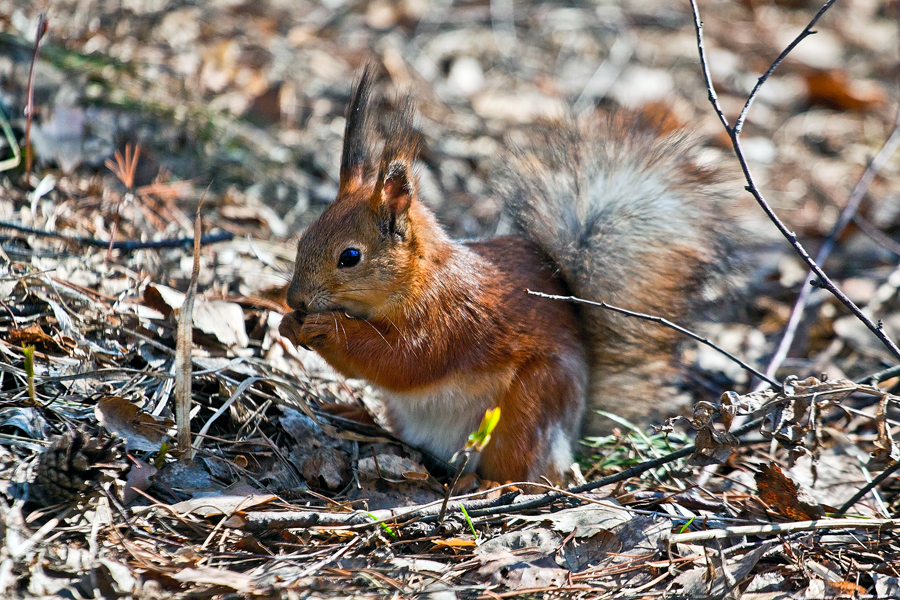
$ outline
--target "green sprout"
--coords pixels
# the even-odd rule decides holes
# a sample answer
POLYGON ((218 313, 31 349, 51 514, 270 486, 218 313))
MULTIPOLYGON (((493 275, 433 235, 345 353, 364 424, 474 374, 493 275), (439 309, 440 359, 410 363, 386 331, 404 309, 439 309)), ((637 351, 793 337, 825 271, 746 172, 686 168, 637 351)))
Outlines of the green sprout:
POLYGON ((474 527, 474 525, 463 504, 461 502, 459 505, 462 512, 471 530, 476 541, 478 540, 478 535, 474 527))
POLYGON ((168 441, 165 440, 161 442, 160 448, 154 461, 154 466, 157 470, 162 469, 165 464, 165 459, 171 447, 168 441))
POLYGON ((32 403, 37 404, 34 382, 34 346, 27 345, 23 345, 22 349, 24 356, 24 368, 26 375, 28 394, 32 403))
POLYGON ((480 452, 489 442, 493 431, 498 423, 500 418, 500 408, 498 407, 486 411, 477 431, 470 434, 466 443, 465 448, 474 450, 480 452))
MULTIPOLYGON (((381 522, 379 524, 383 530, 389 534, 392 538, 397 538, 397 534, 385 523, 381 522)), ((379 519, 369 512, 366 512, 367 515, 375 521, 378 521, 379 519)))

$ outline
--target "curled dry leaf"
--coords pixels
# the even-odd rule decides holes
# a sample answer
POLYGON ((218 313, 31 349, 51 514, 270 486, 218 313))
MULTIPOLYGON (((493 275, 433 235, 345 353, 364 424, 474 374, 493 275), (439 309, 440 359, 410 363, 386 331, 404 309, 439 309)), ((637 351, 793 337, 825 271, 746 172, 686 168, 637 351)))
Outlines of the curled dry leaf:
POLYGON ((874 444, 876 448, 871 454, 866 466, 872 470, 884 470, 900 459, 900 448, 891 436, 891 431, 887 421, 888 405, 892 398, 895 404, 900 403, 900 398, 886 393, 882 398, 876 416, 876 423, 878 436, 874 444))
POLYGON ((9 343, 16 346, 28 345, 33 346, 40 352, 57 354, 64 353, 63 347, 52 337, 46 334, 37 323, 33 323, 25 328, 16 328, 9 331, 8 338, 9 343))
POLYGON ((724 463, 731 455, 737 446, 737 440, 733 435, 726 431, 717 430, 710 422, 698 430, 695 440, 695 450, 690 459, 690 463, 697 466, 704 466, 724 463))
MULTIPOLYGON (((791 458, 803 454, 818 455, 821 440, 820 425, 821 416, 827 408, 842 405, 854 392, 885 397, 885 393, 869 385, 860 385, 846 379, 822 380, 812 377, 800 380, 795 377, 788 377, 779 391, 767 390, 741 396, 733 392, 724 392, 716 406, 706 401, 695 404, 691 426, 698 431, 695 443, 696 449, 691 461, 695 465, 717 464, 727 459, 736 444, 730 430, 736 416, 764 411, 760 433, 767 438, 773 438, 788 448, 791 458), (718 417, 724 427, 714 426, 718 417)), ((872 456, 885 461, 895 460, 896 446, 889 436, 887 429, 883 429, 875 446, 880 449, 872 456)))
POLYGON ((157 451, 162 443, 168 436, 168 431, 174 423, 167 419, 158 419, 145 412, 124 398, 117 396, 108 396, 100 399, 95 407, 94 413, 99 423, 108 431, 124 439, 128 450, 157 451))
POLYGON ((784 475, 778 466, 773 463, 769 465, 763 465, 760 470, 755 476, 758 498, 771 508, 793 521, 815 520, 825 517, 825 511, 813 497, 793 481, 784 475))

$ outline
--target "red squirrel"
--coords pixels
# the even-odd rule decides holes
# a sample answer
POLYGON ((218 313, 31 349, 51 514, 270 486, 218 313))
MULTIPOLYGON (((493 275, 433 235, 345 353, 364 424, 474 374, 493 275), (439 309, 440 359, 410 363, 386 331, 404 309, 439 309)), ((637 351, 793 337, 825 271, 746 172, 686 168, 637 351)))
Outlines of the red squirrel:
POLYGON ((513 235, 463 242, 452 240, 418 197, 413 165, 417 149, 411 102, 392 115, 379 157, 372 157, 376 132, 370 99, 374 75, 367 68, 356 87, 348 109, 337 199, 300 237, 294 273, 285 298, 292 311, 283 318, 279 331, 296 345, 315 350, 342 375, 370 381, 382 390, 389 427, 402 439, 447 460, 463 446, 488 409, 502 409, 490 443, 469 466, 490 481, 560 481, 568 471, 580 436, 596 434, 610 425, 594 412, 599 408, 639 421, 661 413, 677 370, 671 365, 677 334, 661 326, 599 309, 531 295, 526 290, 603 301, 626 308, 682 321, 723 270, 733 229, 717 171, 698 165, 680 136, 659 136, 620 119, 568 119, 541 127, 524 146, 512 149, 498 178, 506 204, 519 230, 513 235))

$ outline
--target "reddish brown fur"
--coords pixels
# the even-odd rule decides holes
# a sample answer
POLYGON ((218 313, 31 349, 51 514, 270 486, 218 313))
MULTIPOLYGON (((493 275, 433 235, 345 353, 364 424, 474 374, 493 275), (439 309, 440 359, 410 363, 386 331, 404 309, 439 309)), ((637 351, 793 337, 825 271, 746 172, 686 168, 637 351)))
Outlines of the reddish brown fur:
MULTIPOLYGON (((399 301, 388 300, 366 317, 349 314, 338 299, 335 310, 309 314, 299 311, 286 315, 280 331, 293 342, 313 348, 338 371, 350 377, 366 378, 389 392, 411 393, 448 382, 458 387, 460 381, 477 383, 479 375, 509 380, 509 384, 496 398, 502 416, 493 440, 483 452, 480 473, 490 479, 500 481, 529 479, 548 451, 538 433, 563 415, 578 415, 583 404, 584 390, 570 372, 557 364, 561 358, 586 368, 586 357, 574 306, 527 295, 526 288, 553 294, 568 293, 539 249, 521 238, 505 237, 460 246, 448 240, 426 208, 415 201, 410 209, 410 263, 399 269, 400 276, 379 297, 401 296, 399 301), (463 289, 458 284, 461 273, 471 282, 463 289)), ((364 194, 350 194, 339 198, 300 242, 326 246, 333 236, 319 241, 319 231, 347 230, 356 215, 368 213, 369 201, 364 194)), ((288 304, 301 306, 302 285, 296 275, 288 291, 288 304)), ((578 419, 568 418, 571 437, 577 435, 578 419)), ((557 479, 563 474, 549 469, 543 473, 557 479)), ((401 434, 405 423, 393 422, 392 426, 401 434)), ((328 291, 339 297, 339 287, 328 291)))

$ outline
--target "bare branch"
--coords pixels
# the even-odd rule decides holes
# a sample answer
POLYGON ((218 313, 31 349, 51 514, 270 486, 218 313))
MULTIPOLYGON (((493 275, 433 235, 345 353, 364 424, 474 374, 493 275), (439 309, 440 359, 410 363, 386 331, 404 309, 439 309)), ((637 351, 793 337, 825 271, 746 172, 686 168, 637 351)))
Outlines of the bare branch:
MULTIPOLYGON (((824 264, 839 237, 851 220, 855 221, 865 233, 874 239, 879 236, 886 238, 879 230, 862 223, 857 212, 860 203, 876 175, 900 145, 900 105, 898 110, 892 132, 879 151, 870 162, 851 194, 839 218, 816 257, 817 264, 824 264)), ((773 376, 789 352, 813 286, 810 280, 813 273, 809 273, 792 310, 788 325, 776 351, 767 367, 766 375, 773 376)), ((771 68, 755 87, 742 112, 739 121, 741 124, 754 95, 776 65, 771 68)), ((810 24, 811 27, 830 5, 829 1, 819 12, 810 24)), ((880 243, 893 243, 893 248, 888 246, 889 250, 897 252, 896 244, 891 240, 875 239, 880 243)), ((780 61, 797 43, 793 43, 776 62, 780 61)))
MULTIPOLYGON (((794 48, 807 37, 816 33, 812 29, 818 21, 836 0, 828 0, 799 35, 788 45, 770 66, 764 75, 760 77, 750 94, 734 126, 734 132, 739 135, 741 132, 748 112, 760 89, 774 71, 794 48)), ((694 0, 692 0, 692 4, 694 7, 694 0)))
POLYGON ((732 130, 719 103, 718 98, 712 80, 708 65, 702 32, 703 24, 700 19, 699 10, 695 0, 691 0, 691 5, 694 18, 695 29, 698 43, 698 48, 703 74, 705 79, 708 92, 708 98, 721 122, 724 128, 731 134, 732 130))
POLYGON ((561 296, 547 294, 530 290, 526 290, 529 294, 550 299, 570 301, 598 307, 625 315, 650 321, 666 326, 714 349, 757 377, 766 381, 776 388, 781 386, 778 382, 770 378, 710 341, 664 318, 632 311, 611 305, 604 302, 591 301, 570 296, 561 296))
MULTIPOLYGON (((768 217, 818 278, 820 287, 828 290, 858 318, 889 350, 896 358, 900 359, 900 349, 885 333, 881 325, 875 323, 835 285, 808 253, 795 234, 787 228, 767 202, 755 182, 741 144, 739 130, 728 126, 727 121, 719 105, 713 83, 709 74, 708 64, 703 43, 702 26, 696 0, 692 0, 691 4, 694 17, 697 42, 702 67, 711 102, 731 139, 733 148, 747 182, 746 190, 750 192, 768 217)), ((821 10, 789 46, 789 49, 810 35, 812 27, 825 10, 821 10)), ((787 53, 782 53, 775 62, 780 62, 787 53)), ((829 0, 823 8, 829 7, 834 1, 829 0)), ((765 78, 761 78, 761 84, 765 82, 765 78)), ((770 67, 768 74, 775 68, 770 67)))
MULTIPOLYGON (((815 263, 824 264, 844 229, 854 218, 859 206, 874 178, 900 146, 900 113, 898 113, 892 133, 879 151, 869 164, 858 182, 834 226, 816 256, 815 263)), ((786 328, 778 347, 766 370, 766 376, 773 377, 789 352, 813 288, 812 281, 813 272, 809 271, 794 306, 786 328)))

